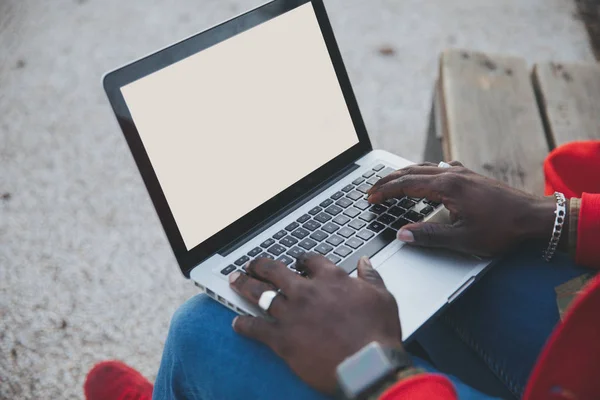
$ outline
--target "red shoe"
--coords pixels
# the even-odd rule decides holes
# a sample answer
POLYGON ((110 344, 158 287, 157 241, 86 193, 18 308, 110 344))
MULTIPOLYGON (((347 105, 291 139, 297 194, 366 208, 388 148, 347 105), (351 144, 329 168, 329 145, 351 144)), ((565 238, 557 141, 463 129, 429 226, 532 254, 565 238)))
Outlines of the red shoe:
POLYGON ((106 361, 97 364, 91 369, 86 378, 84 385, 85 398, 88 400, 151 400, 152 396, 153 385, 137 371, 123 363, 118 361, 106 361))

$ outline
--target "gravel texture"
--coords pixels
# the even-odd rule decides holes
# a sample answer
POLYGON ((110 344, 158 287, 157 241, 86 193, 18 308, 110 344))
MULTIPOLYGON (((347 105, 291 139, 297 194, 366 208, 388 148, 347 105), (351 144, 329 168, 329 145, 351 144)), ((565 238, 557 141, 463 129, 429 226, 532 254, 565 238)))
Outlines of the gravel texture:
MULTIPOLYGON (((104 72, 259 4, 257 0, 182 0, 175 2, 152 0, 0 0, 0 399, 81 399, 85 374, 96 361, 112 358, 125 360, 153 380, 156 373, 170 317, 178 305, 197 292, 181 276, 148 197, 102 91, 100 79, 104 72)), ((415 160, 421 159, 438 55, 443 48, 458 47, 527 57, 527 61, 593 61, 583 24, 574 17, 574 4, 569 0, 454 0, 325 0, 374 145, 415 160)))

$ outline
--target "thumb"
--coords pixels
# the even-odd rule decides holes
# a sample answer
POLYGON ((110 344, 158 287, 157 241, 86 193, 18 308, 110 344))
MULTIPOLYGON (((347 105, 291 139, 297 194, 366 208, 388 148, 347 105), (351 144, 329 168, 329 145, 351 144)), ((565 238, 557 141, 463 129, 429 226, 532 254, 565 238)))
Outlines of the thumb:
POLYGON ((382 278, 378 272, 374 269, 368 257, 364 256, 359 259, 357 270, 357 274, 359 278, 364 280, 376 286, 382 288, 386 288, 382 278))
POLYGON ((462 230, 450 224, 446 224, 427 222, 422 223, 410 224, 405 226, 398 231, 397 236, 398 240, 415 245, 430 247, 452 248, 457 242, 457 238, 462 234, 462 230))

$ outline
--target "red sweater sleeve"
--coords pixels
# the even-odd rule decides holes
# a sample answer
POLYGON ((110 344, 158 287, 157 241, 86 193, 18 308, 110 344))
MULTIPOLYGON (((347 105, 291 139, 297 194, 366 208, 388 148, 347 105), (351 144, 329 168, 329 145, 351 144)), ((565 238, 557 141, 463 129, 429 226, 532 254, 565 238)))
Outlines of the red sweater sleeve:
POLYGON ((379 400, 457 400, 458 398, 455 390, 450 380, 442 375, 432 374, 420 374, 401 381, 396 384, 383 393, 379 400))
POLYGON ((583 193, 581 200, 578 223, 577 232, 576 262, 581 265, 591 267, 595 267, 600 268, 600 194, 595 194, 583 193))

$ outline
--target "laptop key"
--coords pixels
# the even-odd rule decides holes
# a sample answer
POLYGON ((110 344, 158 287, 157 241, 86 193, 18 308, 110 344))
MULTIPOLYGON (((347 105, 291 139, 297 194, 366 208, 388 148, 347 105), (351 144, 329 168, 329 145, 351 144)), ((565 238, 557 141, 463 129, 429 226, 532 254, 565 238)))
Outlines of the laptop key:
POLYGON ((298 247, 294 247, 290 249, 286 254, 292 257, 297 258, 306 252, 304 250, 298 247))
POLYGON ((322 225, 313 219, 312 219, 303 225, 301 226, 305 229, 307 229, 312 232, 316 229, 319 229, 321 226, 322 225))
POLYGON ((304 215, 297 219, 296 221, 302 224, 309 220, 311 218, 310 215, 306 214, 304 214, 304 215))
POLYGON ((341 189, 343 192, 347 193, 353 190, 354 189, 354 185, 350 184, 347 185, 341 189))
POLYGON ((333 200, 328 198, 329 199, 325 199, 323 202, 322 201, 319 205, 324 208, 327 207, 333 203, 333 200))
POLYGON ((273 261, 274 257, 274 256, 268 253, 264 252, 260 254, 257 258, 265 258, 272 259, 273 261))
POLYGON ((285 252, 286 250, 287 249, 279 244, 275 244, 269 248, 268 251, 270 253, 276 256, 278 256, 285 252))
POLYGON ((391 223, 391 228, 398 230, 404 226, 411 223, 413 222, 402 217, 397 220, 397 221, 392 224, 391 223))
POLYGON ((422 213, 421 212, 424 208, 429 207, 428 205, 423 202, 420 202, 418 203, 411 209, 418 213, 422 213))
POLYGON ((372 177, 375 173, 374 171, 370 170, 366 172, 362 175, 363 176, 361 177, 368 178, 372 177))
POLYGON ((348 274, 355 270, 359 259, 364 256, 368 257, 372 257, 396 239, 396 232, 391 229, 385 229, 369 241, 362 246, 346 259, 338 265, 345 270, 348 274))
POLYGON ((388 213, 396 217, 398 217, 404 214, 405 212, 405 210, 399 207, 395 206, 388 210, 388 213))
POLYGON ((335 193, 334 193, 330 198, 334 200, 337 200, 344 196, 344 193, 339 191, 335 193))
POLYGON ((436 208, 442 204, 434 201, 428 200, 427 199, 423 201, 425 202, 425 203, 430 205, 434 208, 436 208))
POLYGON ((285 238, 281 239, 279 243, 282 244, 287 247, 290 247, 298 243, 298 239, 295 238, 291 236, 286 236, 285 238))
POLYGON ((397 202, 397 200, 392 198, 393 199, 389 199, 383 202, 382 205, 387 206, 385 207, 390 207, 394 206, 397 202))
POLYGON ((356 249, 363 245, 365 243, 361 240, 356 238, 351 238, 345 242, 345 245, 354 249, 356 249))
POLYGON ((315 207, 308 212, 309 214, 313 216, 317 214, 322 211, 322 208, 317 206, 315 207))
POLYGON ((344 227, 337 232, 337 234, 345 238, 348 238, 354 234, 355 232, 354 230, 347 227, 344 227))
POLYGON ((409 209, 415 205, 416 203, 410 199, 406 198, 403 198, 403 199, 399 201, 398 206, 408 210, 409 209))
POLYGON ((375 232, 379 232, 385 229, 385 225, 379 222, 375 221, 370 224, 369 224, 367 228, 375 232))
POLYGON ((358 200, 362 198, 363 198, 363 194, 357 191, 353 191, 349 193, 348 193, 347 197, 354 201, 358 200))
POLYGON ((360 214, 360 211, 353 207, 350 207, 343 212, 343 214, 349 216, 347 217, 353 218, 360 214))
POLYGON ((378 164, 372 168, 374 171, 378 171, 382 170, 385 166, 382 164, 378 164))
POLYGON ((335 264, 339 263, 341 260, 341 258, 333 254, 330 254, 325 257, 335 264))
POLYGON ((320 242, 327 238, 328 236, 327 234, 320 230, 319 231, 315 231, 314 233, 310 235, 310 238, 319 242, 320 242))
POLYGON ((316 246, 317 244, 317 242, 309 238, 302 240, 298 245, 306 250, 309 250, 316 246))
POLYGON ((292 236, 293 236, 299 239, 303 239, 311 233, 307 230, 303 228, 299 228, 292 232, 292 236))
POLYGON ((352 250, 345 246, 340 246, 333 252, 336 254, 342 257, 345 257, 349 255, 352 251, 352 250))
POLYGON ((332 205, 325 209, 325 211, 329 214, 335 216, 342 212, 343 210, 342 208, 336 205, 332 205))
POLYGON ((327 214, 322 212, 323 213, 320 213, 314 217, 315 220, 321 223, 325 223, 328 221, 332 218, 331 216, 327 214))
POLYGON ((377 215, 373 213, 369 212, 364 212, 358 217, 361 219, 367 222, 370 222, 376 219, 377 217, 377 215))
POLYGON ((332 235, 325 241, 335 247, 336 246, 337 246, 344 242, 344 239, 341 237, 337 235, 332 235))
POLYGON ((317 252, 323 255, 325 255, 332 251, 333 249, 333 247, 325 243, 320 243, 314 250, 317 252))
POLYGON ((390 174, 395 171, 395 169, 388 167, 382 170, 377 173, 377 176, 384 177, 390 174))
POLYGON ((226 276, 237 269, 235 265, 229 265, 220 271, 221 273, 222 274, 226 276))
POLYGON ((353 228, 354 229, 359 230, 367 224, 363 221, 359 219, 356 219, 352 221, 348 226, 353 228))
POLYGON ((388 210, 387 209, 385 206, 378 204, 374 204, 370 209, 371 212, 378 214, 380 214, 388 210))
POLYGON ((241 266, 249 261, 251 259, 247 256, 245 255, 239 258, 239 259, 235 261, 235 265, 240 266, 241 266))
POLYGON ((353 201, 352 201, 347 198, 342 198, 335 203, 336 205, 341 207, 346 208, 353 204, 353 201))
POLYGON ((263 248, 267 248, 271 246, 271 245, 275 243, 275 240, 274 240, 270 238, 266 240, 260 245, 263 248))
POLYGON ((321 225, 320 223, 314 220, 310 220, 303 225, 303 229, 304 228, 310 231, 313 231, 319 228, 321 225))
POLYGON ((356 190, 364 194, 365 194, 371 189, 372 185, 371 185, 364 183, 356 188, 356 190))
POLYGON ((285 265, 289 265, 293 263, 294 261, 294 259, 285 255, 281 255, 278 259, 277 257, 277 261, 279 261, 285 264, 285 265))
POLYGON ((357 185, 358 185, 365 181, 366 180, 362 177, 360 177, 356 179, 352 182, 352 184, 357 185))
POLYGON ((247 253, 249 257, 254 257, 262 252, 262 249, 259 247, 257 247, 251 250, 251 251, 247 253))
POLYGON ((332 233, 333 233, 339 229, 339 226, 331 222, 326 223, 328 224, 323 225, 321 229, 326 232, 331 234, 332 233))
POLYGON ((376 220, 379 222, 386 225, 391 223, 395 221, 396 219, 397 218, 389 214, 383 214, 376 220))
POLYGON ((373 185, 379 181, 379 178, 377 177, 373 177, 369 179, 365 182, 371 185, 373 185))
POLYGON ((276 240, 278 240, 286 236, 287 234, 286 230, 282 230, 278 232, 272 237, 276 240))
POLYGON ((357 208, 358 208, 363 211, 370 207, 370 203, 367 202, 369 201, 364 200, 360 200, 353 205, 357 208))
POLYGON ((407 219, 413 222, 417 222, 423 219, 424 218, 423 215, 420 214, 415 211, 411 210, 409 211, 403 215, 403 218, 407 219))
POLYGON ((293 222, 284 228, 286 229, 286 230, 291 232, 292 231, 299 227, 299 223, 295 222, 293 222))
POLYGON ((342 226, 348 223, 351 219, 345 215, 339 215, 333 219, 333 223, 334 222, 342 226))
POLYGON ((356 236, 366 241, 373 237, 375 235, 372 231, 366 230, 361 230, 356 236))
POLYGON ((430 214, 430 213, 434 211, 434 209, 431 205, 425 207, 419 212, 422 214, 426 216, 430 214))

